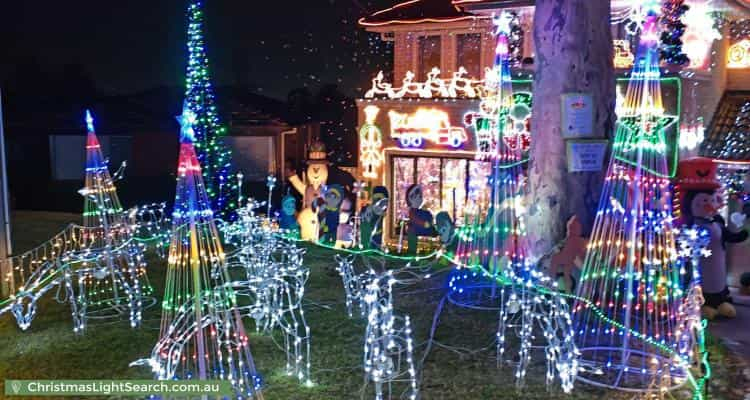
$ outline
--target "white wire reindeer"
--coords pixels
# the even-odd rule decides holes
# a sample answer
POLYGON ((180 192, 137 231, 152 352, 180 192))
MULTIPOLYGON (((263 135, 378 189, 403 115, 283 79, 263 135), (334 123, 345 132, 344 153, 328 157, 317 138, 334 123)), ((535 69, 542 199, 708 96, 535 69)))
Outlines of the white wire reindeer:
POLYGON ((345 302, 348 316, 353 318, 353 310, 356 303, 359 307, 363 318, 365 316, 363 303, 363 287, 361 277, 357 275, 354 269, 354 262, 355 256, 351 255, 343 256, 338 254, 334 257, 337 264, 336 269, 340 276, 341 276, 345 293, 345 302))
POLYGON ((395 314, 393 308, 393 286, 398 282, 394 275, 394 269, 379 273, 370 268, 358 275, 354 268, 355 255, 344 256, 336 254, 337 270, 341 276, 346 296, 346 306, 348 315, 352 318, 354 308, 358 306, 362 317, 366 318, 367 324, 365 332, 363 361, 365 373, 365 386, 371 382, 375 386, 375 400, 402 398, 404 394, 410 399, 417 399, 418 393, 416 370, 414 366, 412 333, 409 315, 401 316, 395 314), (405 381, 409 387, 401 393, 397 393, 394 384, 405 381))
POLYGON ((267 217, 255 215, 254 210, 264 205, 250 198, 247 206, 240 211, 238 221, 223 227, 229 242, 238 247, 236 251, 227 257, 228 268, 240 268, 245 272, 246 280, 232 282, 233 289, 238 295, 246 298, 246 302, 239 308, 243 315, 253 317, 257 330, 267 334, 279 328, 284 338, 284 350, 287 358, 286 369, 289 376, 295 376, 307 385, 311 385, 310 368, 310 329, 305 319, 302 301, 310 270, 303 265, 305 249, 297 247, 294 243, 281 237, 278 230, 267 217))
POLYGON ((410 400, 417 399, 418 389, 413 357, 413 345, 410 319, 408 315, 402 317, 394 314, 393 307, 393 286, 396 282, 391 270, 383 274, 370 276, 364 287, 363 298, 364 310, 367 320, 364 348, 364 365, 366 381, 372 381, 375 387, 376 400, 396 398, 401 398, 401 394, 394 392, 393 384, 400 381, 405 381, 409 385, 405 392, 410 400))
MULTIPOLYGON (((542 347, 547 359, 546 383, 549 388, 558 376, 562 388, 565 393, 571 392, 578 372, 578 350, 575 343, 568 303, 553 289, 543 291, 531 284, 532 280, 526 280, 510 273, 512 283, 500 289, 500 306, 496 345, 498 366, 504 362, 508 335, 515 333, 518 339, 517 361, 515 361, 515 372, 516 386, 520 389, 525 387, 525 377, 531 361, 531 353, 535 348, 542 347), (534 342, 539 333, 542 337, 542 346, 534 342)), ((548 278, 532 271, 533 281, 547 283, 548 278)))

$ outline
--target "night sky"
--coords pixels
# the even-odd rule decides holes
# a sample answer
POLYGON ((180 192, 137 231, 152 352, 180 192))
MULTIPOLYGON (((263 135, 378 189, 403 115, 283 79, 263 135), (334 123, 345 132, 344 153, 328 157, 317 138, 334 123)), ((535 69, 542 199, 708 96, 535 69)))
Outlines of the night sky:
MULTIPOLYGON (((284 99, 290 89, 305 86, 315 88, 321 84, 334 83, 349 96, 361 96, 363 88, 378 70, 391 68, 391 44, 382 43, 377 35, 366 32, 355 23, 363 15, 394 4, 395 0, 204 0, 206 15, 207 47, 214 80, 218 85, 233 84, 252 85, 259 93, 284 99)), ((29 71, 29 65, 38 65, 40 75, 54 75, 73 65, 82 65, 101 94, 126 94, 164 85, 175 86, 182 85, 186 55, 185 12, 187 0, 129 0, 125 1, 79 0, 70 1, 30 0, 26 1, 4 1, 0 9, 0 82, 7 84, 22 70, 29 71)))

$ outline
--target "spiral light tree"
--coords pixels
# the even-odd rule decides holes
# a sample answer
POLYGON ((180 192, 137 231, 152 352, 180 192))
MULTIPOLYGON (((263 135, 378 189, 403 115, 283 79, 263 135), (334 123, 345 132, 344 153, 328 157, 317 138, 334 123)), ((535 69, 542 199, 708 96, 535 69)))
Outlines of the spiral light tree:
POLYGON ((229 285, 230 281, 225 264, 225 257, 203 182, 201 170, 193 143, 195 115, 186 104, 180 119, 182 128, 176 193, 173 217, 173 228, 169 251, 166 285, 162 307, 160 338, 146 363, 152 367, 157 379, 219 379, 231 381, 237 396, 243 398, 262 399, 261 380, 256 371, 234 292, 229 285))
POLYGON ((660 85, 658 17, 659 3, 651 2, 652 6, 646 9, 645 21, 622 112, 619 117, 613 149, 590 242, 585 259, 574 309, 577 338, 587 372, 580 379, 598 385, 632 391, 650 391, 654 380, 659 379, 659 390, 673 386, 684 379, 686 366, 679 354, 679 344, 689 332, 680 329, 680 306, 686 293, 683 287, 684 269, 680 269, 673 228, 672 200, 668 169, 666 133, 677 119, 664 112, 660 85))

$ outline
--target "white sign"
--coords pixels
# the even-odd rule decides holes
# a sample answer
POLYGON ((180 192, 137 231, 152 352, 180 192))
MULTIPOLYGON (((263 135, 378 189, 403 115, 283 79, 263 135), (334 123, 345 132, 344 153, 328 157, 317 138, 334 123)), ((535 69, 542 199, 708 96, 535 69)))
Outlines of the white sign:
POLYGON ((568 172, 574 172, 599 171, 602 169, 604 158, 609 142, 608 140, 571 140, 566 142, 567 157, 568 165, 568 172))
POLYGON ((594 118, 593 109, 593 98, 590 94, 582 93, 567 93, 562 95, 562 136, 565 138, 581 138, 594 136, 593 127, 594 118))

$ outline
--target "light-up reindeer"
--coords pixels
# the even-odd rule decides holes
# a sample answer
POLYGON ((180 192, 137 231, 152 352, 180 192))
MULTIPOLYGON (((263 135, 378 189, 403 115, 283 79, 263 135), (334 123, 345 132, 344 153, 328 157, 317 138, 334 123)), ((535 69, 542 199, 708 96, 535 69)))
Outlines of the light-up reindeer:
POLYGON ((413 345, 410 319, 408 315, 402 317, 395 314, 393 308, 393 286, 396 282, 391 271, 387 271, 383 274, 371 275, 369 280, 365 283, 363 296, 364 310, 367 320, 364 349, 364 358, 365 380, 372 382, 375 388, 375 400, 402 398, 402 393, 396 393, 393 384, 399 382, 407 382, 408 386, 405 392, 410 400, 417 399, 418 389, 413 357, 413 345))
POLYGON ((307 385, 311 384, 310 375, 310 329, 306 321, 302 304, 305 286, 309 276, 309 269, 303 266, 303 257, 306 250, 280 237, 278 231, 267 217, 257 216, 251 211, 261 205, 250 199, 247 207, 238 213, 239 217, 238 221, 225 227, 225 232, 238 249, 227 257, 227 268, 242 268, 246 275, 246 281, 233 281, 231 285, 234 293, 245 298, 245 305, 238 307, 243 316, 248 316, 254 319, 257 331, 269 334, 276 329, 280 330, 284 338, 284 348, 287 360, 286 365, 287 373, 291 376, 295 376, 307 385))

